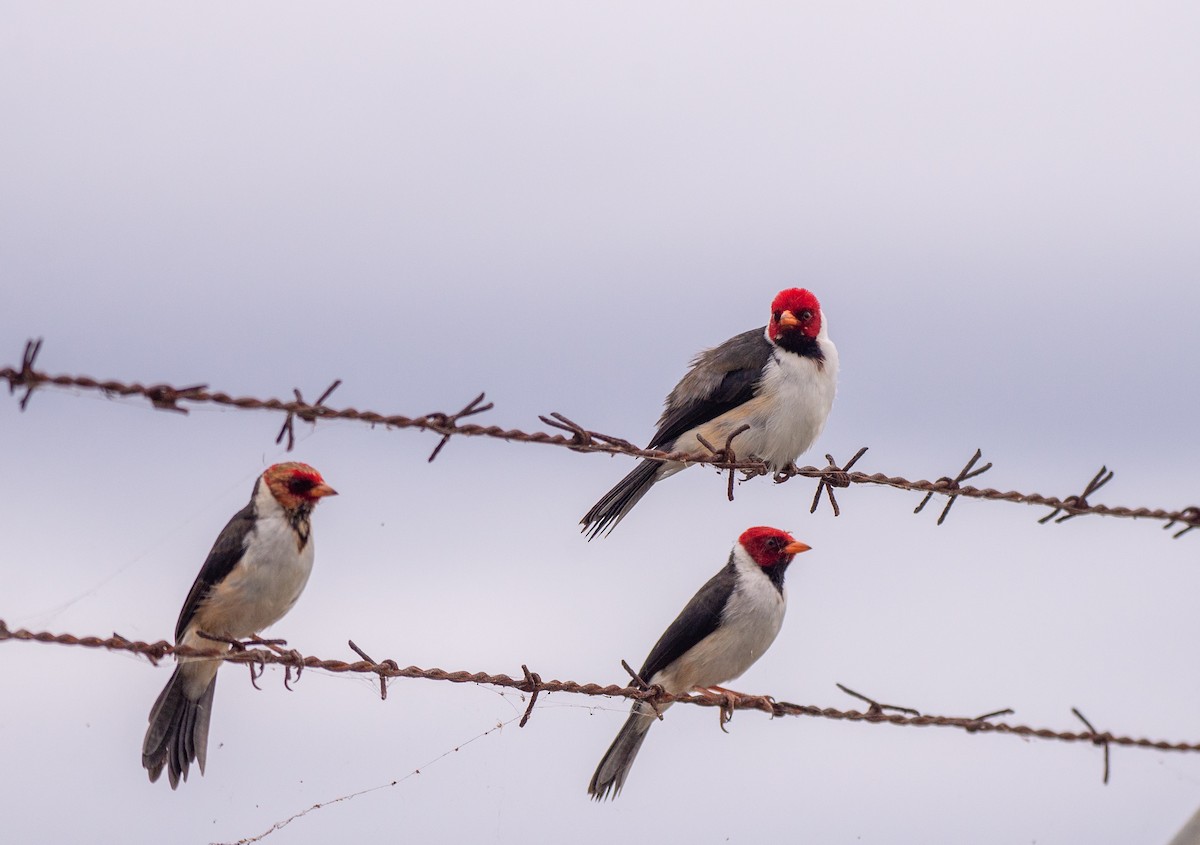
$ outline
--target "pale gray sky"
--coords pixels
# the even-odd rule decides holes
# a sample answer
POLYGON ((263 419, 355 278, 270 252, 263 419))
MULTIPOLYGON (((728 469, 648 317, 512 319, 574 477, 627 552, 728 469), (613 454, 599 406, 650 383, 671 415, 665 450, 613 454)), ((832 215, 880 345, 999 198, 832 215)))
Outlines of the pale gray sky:
MULTIPOLYGON (((530 429, 549 410, 634 441, 649 438, 663 398, 696 351, 763 322, 776 290, 802 284, 820 295, 844 365, 838 401, 809 463, 871 445, 862 469, 931 478, 955 472, 978 445, 994 463, 990 486, 1075 494, 1103 462, 1118 472, 1102 502, 1177 507, 1196 503, 1196 267, 1200 265, 1200 13, 1192 3, 832 4, 255 4, 3 4, 0 8, 0 361, 17 364, 26 337, 45 337, 45 369, 279 396, 345 379, 331 403, 411 414, 456 409, 482 389, 497 404, 488 421, 530 429)), ((1034 508, 962 501, 941 529, 916 494, 858 488, 842 492, 843 515, 807 514, 812 482, 743 484, 731 505, 717 476, 696 468, 659 485, 607 540, 584 543, 575 523, 630 462, 498 441, 455 441, 429 466, 434 437, 336 422, 304 431, 294 457, 314 464, 342 494, 316 513, 317 562, 309 590, 274 633, 309 655, 349 657, 346 639, 405 664, 619 682, 621 658, 636 664, 746 526, 778 524, 814 546, 789 572, 791 607, 779 641, 736 686, 787 700, 849 708, 834 682, 933 713, 964 716, 1012 706, 1022 723, 1074 730, 1073 704, 1103 730, 1175 740, 1200 740, 1198 535, 1174 541, 1156 525, 1091 518, 1043 528, 1034 508)), ((679 707, 653 729, 619 801, 589 803, 585 785, 627 709, 616 701, 549 695, 523 731, 513 723, 429 767, 428 761, 524 710, 519 697, 479 688, 399 680, 382 703, 371 680, 306 674, 293 694, 270 672, 260 693, 227 667, 216 698, 207 773, 173 792, 146 780, 138 759, 147 711, 170 671, 127 656, 6 643, 0 713, 0 817, 12 842, 232 842, 310 805, 422 771, 403 783, 311 814, 265 840, 280 845, 385 836, 435 841, 527 842, 533 829, 601 843, 633 832, 699 841, 865 843, 1166 842, 1200 804, 1200 758, 1114 748, 1112 783, 1102 787, 1099 749, 998 736, 738 714, 725 736, 711 711, 679 707)), ((196 409, 187 419, 130 403, 42 390, 24 414, 0 401, 5 444, 0 616, 12 625, 151 639, 167 636, 204 554, 265 465, 281 458, 275 415, 196 409)))

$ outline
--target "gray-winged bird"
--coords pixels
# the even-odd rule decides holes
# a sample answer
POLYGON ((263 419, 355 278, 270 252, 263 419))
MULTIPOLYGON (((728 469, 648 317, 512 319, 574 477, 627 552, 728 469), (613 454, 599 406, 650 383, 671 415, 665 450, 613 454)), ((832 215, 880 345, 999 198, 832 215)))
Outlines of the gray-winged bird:
MULTIPOLYGON (((721 689, 715 686, 740 676, 768 649, 780 630, 786 607, 784 573, 796 554, 811 548, 780 529, 756 526, 745 531, 734 546, 726 565, 695 594, 654 646, 638 674, 645 681, 675 695, 695 690, 721 689)), ((657 714, 649 703, 639 701, 633 705, 630 715, 593 774, 588 791, 597 801, 619 793, 642 743, 657 714)), ((659 706, 661 712, 669 703, 659 706)))
MULTIPOLYGON (((838 353, 829 337, 827 322, 814 294, 804 289, 781 290, 772 303, 768 326, 747 331, 697 355, 687 373, 669 394, 649 449, 700 452, 699 435, 719 449, 734 431, 747 424, 751 428, 736 437, 731 446, 739 456, 756 456, 777 471, 790 465, 818 438, 833 404, 838 370, 838 353)), ((598 501, 580 522, 590 539, 610 531, 655 483, 685 468, 684 463, 643 460, 629 474, 598 501)))
MULTIPOLYGON (((201 633, 236 641, 253 635, 282 618, 299 598, 311 573, 314 556, 309 515, 320 498, 337 494, 314 468, 302 463, 290 462, 270 466, 257 480, 249 503, 230 520, 215 542, 184 603, 177 622, 175 637, 177 645, 226 650, 231 647, 202 637, 201 633)), ((186 781, 190 762, 197 761, 203 775, 206 759, 206 748, 216 677, 221 661, 213 658, 182 658, 151 710, 141 758, 151 781, 156 781, 166 765, 172 790, 177 787, 181 777, 186 781)))

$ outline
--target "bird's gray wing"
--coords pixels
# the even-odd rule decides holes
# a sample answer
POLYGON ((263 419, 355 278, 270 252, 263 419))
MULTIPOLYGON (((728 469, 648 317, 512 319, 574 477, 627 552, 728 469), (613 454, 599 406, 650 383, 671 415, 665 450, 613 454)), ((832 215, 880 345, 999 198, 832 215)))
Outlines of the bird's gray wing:
MULTIPOLYGON (((693 361, 690 369, 670 393, 656 433, 648 448, 669 447, 681 434, 718 417, 752 398, 759 379, 772 353, 772 344, 765 338, 765 326, 737 335, 718 346, 700 353, 693 361)), ((684 443, 677 447, 686 449, 698 445, 684 443)))
POLYGON ((640 672, 641 678, 649 684, 654 675, 668 666, 716 630, 720 622, 721 616, 736 584, 736 570, 731 556, 730 562, 704 585, 693 597, 652 648, 640 672))
POLYGON ((246 549, 246 540, 254 526, 256 515, 252 498, 251 502, 231 518, 216 540, 197 576, 183 605, 177 623, 175 635, 177 642, 181 641, 185 630, 212 586, 224 579, 243 557, 246 549))

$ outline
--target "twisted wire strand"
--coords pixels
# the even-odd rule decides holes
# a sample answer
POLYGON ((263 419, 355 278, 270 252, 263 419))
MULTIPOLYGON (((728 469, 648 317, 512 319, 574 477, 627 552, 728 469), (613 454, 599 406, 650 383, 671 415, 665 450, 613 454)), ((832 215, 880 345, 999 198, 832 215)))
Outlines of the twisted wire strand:
POLYGON ((565 447, 577 452, 617 454, 640 458, 708 465, 729 473, 729 495, 732 499, 734 471, 742 472, 745 478, 771 474, 778 484, 797 476, 819 480, 813 511, 824 489, 836 514, 840 512, 832 490, 860 483, 926 493, 926 500, 915 509, 919 512, 932 494, 947 496, 947 503, 937 523, 941 523, 958 497, 1050 507, 1054 510, 1041 520, 1061 522, 1084 514, 1162 521, 1165 529, 1182 526, 1173 536, 1178 537, 1200 527, 1200 507, 1164 508, 1116 506, 1090 502, 1087 498, 1113 477, 1104 467, 1080 494, 1061 497, 961 484, 991 468, 990 463, 979 469, 971 469, 980 456, 979 451, 956 478, 943 477, 934 481, 849 470, 865 449, 840 468, 829 454, 827 467, 803 466, 774 472, 762 461, 737 458, 732 439, 721 448, 703 443, 704 451, 642 449, 626 439, 589 430, 555 411, 540 421, 567 434, 525 430, 460 421, 492 409, 482 393, 456 413, 435 412, 413 417, 352 408, 335 408, 323 403, 341 382, 336 380, 314 404, 303 401, 300 391, 294 389, 295 399, 236 397, 198 385, 182 388, 162 383, 150 385, 77 375, 51 375, 33 367, 41 346, 41 340, 27 343, 21 367, 0 367, 0 381, 7 381, 12 394, 24 388, 20 408, 25 409, 35 389, 50 386, 100 392, 108 396, 145 397, 157 409, 188 413, 180 403, 209 404, 245 410, 263 410, 287 414, 277 441, 287 437, 290 449, 294 442, 293 427, 295 419, 315 424, 319 420, 350 420, 393 428, 413 428, 443 435, 429 460, 433 460, 452 436, 481 437, 565 447))
POLYGON ((755 709, 776 716, 801 716, 858 722, 882 723, 903 726, 956 728, 971 733, 993 733, 1060 741, 1123 746, 1175 752, 1200 752, 1200 742, 1156 740, 1102 731, 1064 731, 996 721, 988 717, 967 717, 883 712, 889 706, 873 704, 866 712, 777 701, 769 696, 703 693, 672 695, 656 687, 645 688, 616 684, 606 685, 557 680, 544 680, 524 666, 524 677, 468 671, 448 671, 438 668, 401 667, 395 660, 374 661, 370 660, 348 661, 307 656, 277 646, 228 651, 172 645, 164 640, 149 642, 130 640, 115 634, 110 637, 86 636, 20 629, 12 630, 0 619, 0 641, 22 641, 128 652, 145 656, 154 664, 168 656, 220 659, 224 662, 257 666, 271 664, 298 669, 317 669, 335 673, 373 674, 383 678, 407 678, 489 685, 533 694, 522 725, 526 723, 540 693, 564 693, 648 701, 652 704, 678 702, 705 707, 719 707, 726 711, 755 709))

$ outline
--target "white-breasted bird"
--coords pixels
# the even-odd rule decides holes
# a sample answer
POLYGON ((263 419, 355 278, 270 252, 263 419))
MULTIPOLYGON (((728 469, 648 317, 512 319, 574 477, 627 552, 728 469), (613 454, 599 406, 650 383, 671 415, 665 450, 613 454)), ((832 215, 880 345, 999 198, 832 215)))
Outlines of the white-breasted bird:
MULTIPOLYGON (((694 357, 690 369, 669 394, 655 434, 647 448, 668 451, 701 452, 698 434, 716 448, 723 447, 731 434, 745 424, 751 427, 733 440, 732 449, 741 457, 755 456, 777 471, 790 465, 818 438, 833 404, 839 365, 837 349, 829 338, 827 322, 816 297, 809 290, 794 288, 782 291, 773 299, 768 326, 744 332, 694 357)), ((655 483, 685 468, 685 463, 645 460, 600 499, 580 521, 589 538, 611 531, 655 483)))
MULTIPOLYGON (((768 527, 754 527, 745 531, 733 548, 727 564, 697 592, 656 643, 639 672, 640 678, 676 696, 693 690, 727 692, 717 685, 741 676, 771 645, 779 632, 786 609, 785 572, 795 555, 811 548, 784 531, 768 527)), ((598 801, 619 793, 649 728, 657 718, 654 709, 647 702, 635 702, 629 716, 594 773, 587 791, 598 801)), ((661 712, 669 703, 658 706, 661 712)))
MULTIPOLYGON (((300 462, 273 464, 257 479, 250 502, 229 521, 216 540, 181 609, 175 633, 176 645, 227 650, 232 646, 205 638, 200 633, 236 641, 255 634, 282 618, 300 597, 311 572, 314 556, 309 515, 320 498, 337 494, 314 468, 300 462)), ((142 750, 142 763, 153 783, 166 765, 172 790, 176 788, 181 777, 186 781, 190 763, 195 760, 204 774, 207 741, 216 677, 221 661, 213 658, 182 658, 152 708, 142 750)))

